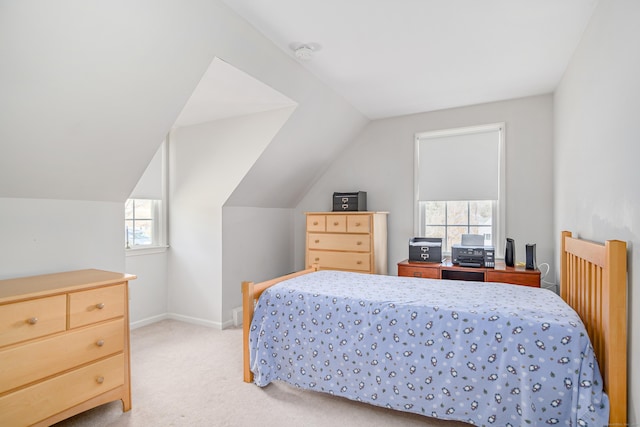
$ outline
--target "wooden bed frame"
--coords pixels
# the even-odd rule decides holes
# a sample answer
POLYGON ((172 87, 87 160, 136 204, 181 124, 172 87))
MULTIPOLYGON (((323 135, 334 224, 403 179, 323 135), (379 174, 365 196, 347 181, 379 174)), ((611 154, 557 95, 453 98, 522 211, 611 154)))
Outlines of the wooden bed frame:
MULTIPOLYGON (((618 240, 609 240, 604 245, 571 237, 571 232, 563 231, 561 239, 561 269, 560 286, 562 298, 574 308, 584 322, 591 339, 604 381, 604 388, 610 399, 610 426, 625 426, 627 422, 627 311, 626 292, 627 280, 626 243, 618 240)), ((253 382, 253 377, 249 363, 249 333, 255 305, 261 294, 268 288, 282 281, 316 271, 318 267, 314 267, 260 283, 242 282, 243 306, 243 338, 244 382, 253 382)))
POLYGON ((560 282, 561 296, 580 315, 591 339, 604 382, 604 390, 608 394, 610 403, 609 426, 627 426, 627 259, 626 242, 615 240, 607 240, 604 245, 572 237, 571 232, 563 231, 561 243, 561 271, 560 282))

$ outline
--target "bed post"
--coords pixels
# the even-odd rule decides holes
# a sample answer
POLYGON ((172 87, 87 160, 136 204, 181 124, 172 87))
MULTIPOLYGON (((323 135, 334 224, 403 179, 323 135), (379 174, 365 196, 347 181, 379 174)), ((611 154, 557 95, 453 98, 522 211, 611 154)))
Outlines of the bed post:
POLYGON ((572 233, 569 231, 562 231, 561 236, 561 250, 560 269, 561 273, 560 278, 560 294, 563 300, 567 302, 568 282, 568 272, 567 270, 568 264, 566 252, 566 237, 572 237, 572 233))
POLYGON ((604 350, 606 362, 604 371, 606 391, 611 401, 610 426, 622 426, 627 425, 627 313, 626 293, 627 285, 626 279, 627 263, 626 242, 615 240, 605 241, 605 269, 606 273, 603 278, 603 318, 609 320, 603 323, 604 333, 607 338, 604 350))
POLYGON ((250 327, 253 315, 254 307, 254 283, 249 281, 243 281, 242 284, 243 318, 243 375, 244 381, 249 383, 253 381, 253 375, 250 369, 249 340, 250 327))

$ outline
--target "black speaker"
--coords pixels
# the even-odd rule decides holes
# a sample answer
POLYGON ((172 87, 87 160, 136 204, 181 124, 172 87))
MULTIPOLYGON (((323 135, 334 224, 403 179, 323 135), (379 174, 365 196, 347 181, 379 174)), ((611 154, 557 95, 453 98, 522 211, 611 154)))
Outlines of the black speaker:
POLYGON ((537 269, 536 258, 536 244, 526 244, 525 248, 526 250, 526 269, 530 270, 534 270, 537 269))
POLYGON ((506 266, 514 267, 515 255, 515 245, 514 240, 510 238, 506 238, 505 257, 505 262, 506 266))

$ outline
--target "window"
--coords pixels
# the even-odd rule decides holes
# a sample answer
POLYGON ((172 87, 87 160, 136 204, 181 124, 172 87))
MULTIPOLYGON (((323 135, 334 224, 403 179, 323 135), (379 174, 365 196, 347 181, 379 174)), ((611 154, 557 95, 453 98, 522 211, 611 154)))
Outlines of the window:
POLYGON ((160 240, 161 234, 159 228, 159 221, 162 204, 162 200, 142 199, 128 199, 125 204, 125 240, 126 248, 161 246, 160 240))
POLYGON ((441 237, 443 241, 443 253, 450 254, 452 245, 461 243, 462 234, 479 234, 484 236, 485 245, 495 247, 497 253, 503 253, 504 225, 504 157, 503 153, 504 123, 454 129, 416 134, 415 173, 415 236, 430 237, 441 237))
POLYGON ((420 201, 420 212, 424 219, 420 224, 424 224, 424 229, 421 235, 425 237, 438 237, 443 239, 443 252, 450 253, 452 244, 460 243, 462 234, 478 234, 484 236, 484 244, 488 246, 493 245, 493 211, 494 201, 477 201, 420 201))
POLYGON ((164 204, 166 187, 166 171, 167 143, 163 142, 154 156, 126 202, 124 208, 125 213, 124 232, 125 248, 132 251, 128 254, 141 254, 147 251, 135 251, 141 249, 162 248, 166 247, 166 204, 164 204))

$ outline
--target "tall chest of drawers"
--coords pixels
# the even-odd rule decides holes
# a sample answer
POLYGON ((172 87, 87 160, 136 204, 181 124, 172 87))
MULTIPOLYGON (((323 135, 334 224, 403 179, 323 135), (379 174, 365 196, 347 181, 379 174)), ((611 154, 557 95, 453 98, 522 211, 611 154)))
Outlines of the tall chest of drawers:
POLYGON ((124 412, 131 409, 128 300, 128 281, 137 278, 133 275, 98 270, 80 270, 69 272, 5 280, 0 280, 0 426, 46 426, 107 402, 121 400, 124 412))
POLYGON ((380 274, 387 274, 387 212, 307 212, 306 217, 306 252, 305 257, 307 268, 316 263, 321 268, 380 274))

